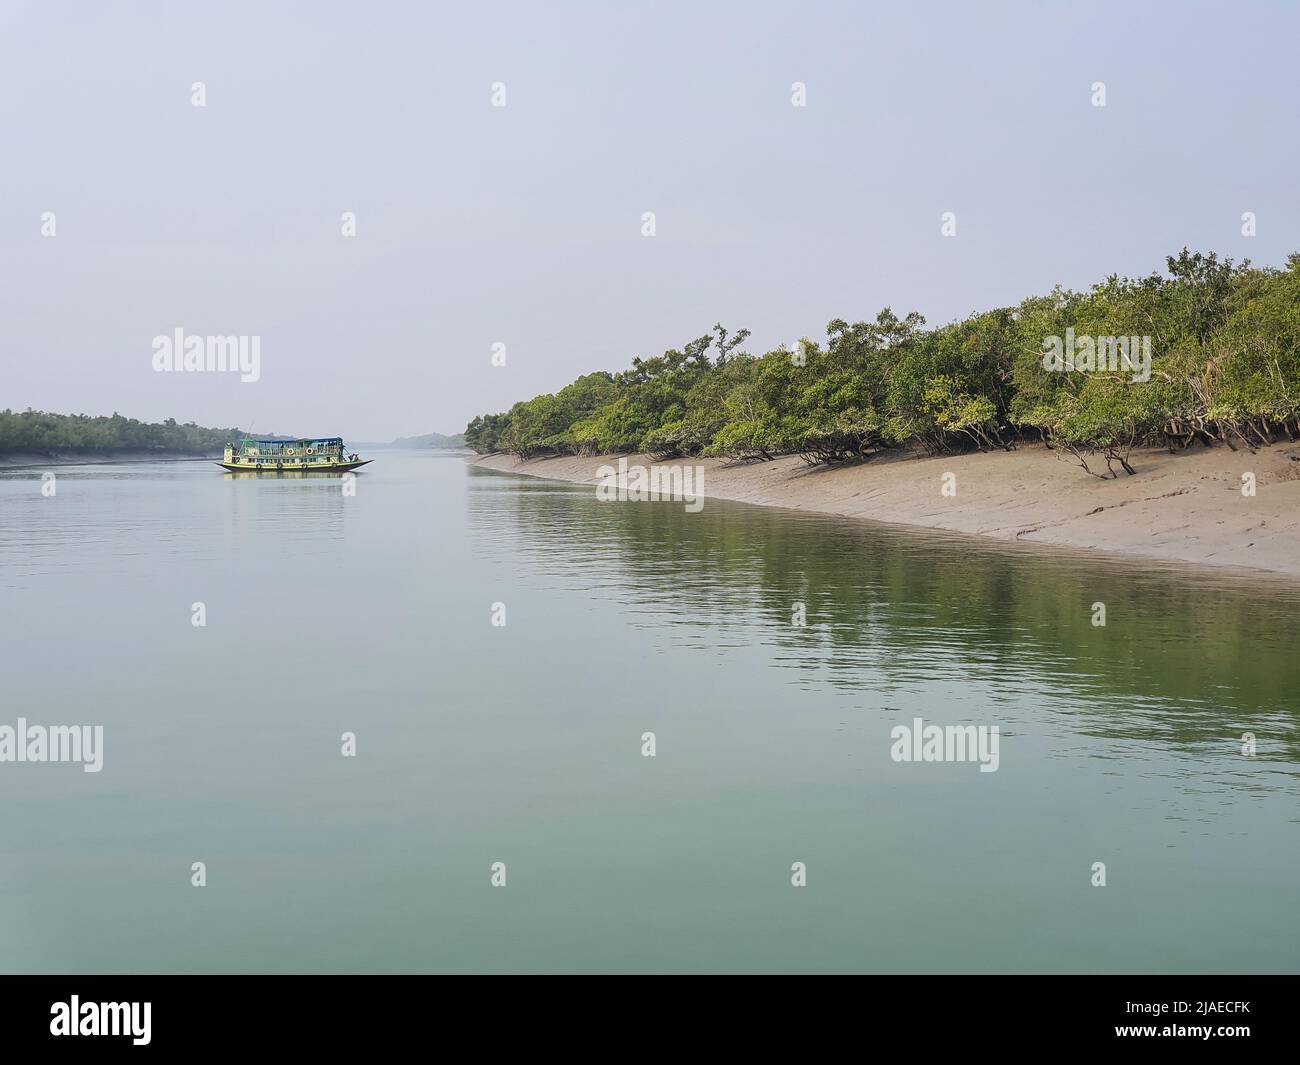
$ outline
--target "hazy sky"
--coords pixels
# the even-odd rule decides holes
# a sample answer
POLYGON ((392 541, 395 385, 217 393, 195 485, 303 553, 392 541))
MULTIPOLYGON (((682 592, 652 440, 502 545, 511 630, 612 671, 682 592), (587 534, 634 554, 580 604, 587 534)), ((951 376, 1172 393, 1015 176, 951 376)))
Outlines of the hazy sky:
POLYGON ((105 413, 371 440, 462 428, 469 417, 683 343, 714 325, 749 326, 755 353, 890 306, 941 322, 1063 284, 1082 287, 1111 272, 1146 273, 1183 245, 1276 265, 1300 245, 1300 4, 679 3, 121 3, 0 1, 0 407, 105 413), (260 336, 262 379, 152 371, 152 338, 182 327, 187 333, 260 336), (1241 236, 1242 212, 1257 213, 1258 236, 1241 236), (941 237, 942 212, 956 212, 957 236, 941 237), (791 106, 793 82, 807 83, 807 107, 791 106), (489 364, 493 343, 506 344, 506 367, 489 364), (342 213, 355 212, 357 236, 342 236, 342 213), (492 107, 493 82, 506 84, 506 107, 492 107), (657 236, 640 235, 646 211, 656 213, 657 236), (195 81, 206 83, 206 107, 190 103, 195 81), (54 212, 57 236, 42 236, 42 213, 54 212), (1091 105, 1095 81, 1106 83, 1106 107, 1091 105))

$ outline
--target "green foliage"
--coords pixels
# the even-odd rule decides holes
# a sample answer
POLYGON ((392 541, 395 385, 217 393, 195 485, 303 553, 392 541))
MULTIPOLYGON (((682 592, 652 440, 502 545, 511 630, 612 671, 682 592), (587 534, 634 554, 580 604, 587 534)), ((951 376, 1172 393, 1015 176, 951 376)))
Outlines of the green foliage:
POLYGON ((489 414, 475 417, 466 428, 464 435, 465 445, 482 454, 491 453, 500 450, 500 440, 510 426, 510 414, 489 414))
POLYGON ((191 423, 179 424, 172 418, 160 423, 146 423, 115 413, 111 416, 64 415, 32 410, 16 412, 7 409, 0 412, 0 453, 74 453, 151 452, 202 455, 220 452, 226 443, 237 439, 242 433, 237 428, 222 429, 204 428, 191 423))
POLYGON ((1261 269, 1186 250, 1166 259, 1166 271, 1137 278, 1109 277, 1083 294, 1059 289, 930 330, 916 312, 900 317, 887 307, 871 321, 829 323, 824 346, 803 340, 794 352, 783 348, 757 358, 736 349, 750 334, 722 328, 616 374, 589 374, 560 392, 517 403, 508 414, 477 416, 466 431, 466 443, 480 452, 507 450, 520 455, 646 451, 661 459, 701 454, 751 462, 796 453, 817 464, 862 460, 887 447, 910 445, 931 453, 1013 446, 1028 434, 1071 454, 1091 473, 1090 456, 1101 455, 1111 476, 1126 469, 1133 447, 1154 443, 1181 448, 1196 442, 1254 446, 1300 431, 1300 255, 1291 255, 1286 269, 1261 269), (1150 377, 1133 363, 1057 370, 1043 363, 1051 338, 1096 337, 1098 351, 1114 356, 1113 338, 1123 338, 1135 361, 1150 337, 1150 377))

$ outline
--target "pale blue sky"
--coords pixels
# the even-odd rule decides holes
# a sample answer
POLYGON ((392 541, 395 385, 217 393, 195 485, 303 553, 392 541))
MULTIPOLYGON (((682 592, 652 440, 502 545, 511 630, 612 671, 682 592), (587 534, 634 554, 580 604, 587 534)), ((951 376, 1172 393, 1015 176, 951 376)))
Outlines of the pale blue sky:
POLYGON ((828 319, 917 309, 934 324, 1065 284, 1081 288, 1110 272, 1146 273, 1183 245, 1276 265, 1300 245, 1299 7, 1295 4, 555 3, 0 3, 0 406, 128 415, 367 439, 461 429, 468 417, 681 343, 721 322, 753 329, 752 352, 823 332, 828 319), (151 338, 180 326, 189 333, 261 335, 261 381, 151 371, 151 338), (191 82, 207 83, 207 108, 190 106, 191 82), (358 236, 340 236, 341 212, 357 213, 358 236), (808 107, 790 106, 793 81, 807 83, 808 107), (1257 237, 1240 235, 1242 211, 1257 212, 1257 237), (957 237, 940 236, 942 212, 957 212, 957 237), (642 212, 657 213, 657 237, 640 236, 642 212), (494 341, 507 343, 507 367, 489 365, 494 341), (57 237, 40 236, 43 211, 56 212, 57 237), (1106 82, 1107 107, 1091 106, 1092 82, 1106 82), (507 107, 489 106, 495 81, 507 84, 507 107))

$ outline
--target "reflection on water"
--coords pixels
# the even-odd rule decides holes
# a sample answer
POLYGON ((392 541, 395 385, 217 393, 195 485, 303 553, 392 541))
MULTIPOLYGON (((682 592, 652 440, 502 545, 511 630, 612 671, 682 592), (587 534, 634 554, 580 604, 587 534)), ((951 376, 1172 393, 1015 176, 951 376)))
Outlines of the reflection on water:
MULTIPOLYGON (((680 504, 601 504, 590 488, 470 470, 470 517, 480 543, 523 554, 530 566, 560 582, 582 580, 594 596, 624 603, 642 626, 672 625, 682 645, 724 658, 726 648, 762 643, 775 666, 791 671, 794 681, 814 691, 821 684, 886 698, 946 684, 1024 700, 1082 733, 1123 741, 1160 742, 1195 763, 1195 771, 1226 775, 1247 788, 1260 779, 1260 768, 1223 755, 1240 747, 1242 732, 1256 733, 1259 756, 1295 784, 1300 781, 1300 731, 1300 583, 1268 577, 1246 578, 1177 566, 983 542, 972 538, 710 500, 699 515, 682 515, 680 504), (1093 603, 1106 604, 1105 626, 1093 626, 1093 603), (806 628, 791 623, 796 603, 805 604, 806 628)), ((1134 748, 1119 743, 1098 757, 1121 757, 1134 748)))
POLYGON ((225 471, 223 479, 229 480, 242 479, 275 479, 279 478, 292 479, 321 479, 330 480, 336 483, 341 482, 342 475, 338 472, 320 470, 290 469, 270 469, 268 470, 247 470, 225 471))

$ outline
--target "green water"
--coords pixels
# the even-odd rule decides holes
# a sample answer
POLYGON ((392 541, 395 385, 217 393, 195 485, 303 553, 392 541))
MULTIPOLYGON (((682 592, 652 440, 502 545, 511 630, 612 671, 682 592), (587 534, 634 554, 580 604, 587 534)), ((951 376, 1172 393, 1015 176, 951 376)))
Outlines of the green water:
POLYGON ((683 971, 1295 971, 1300 968, 1300 586, 973 541, 734 504, 600 503, 589 489, 469 469, 456 457, 389 451, 358 477, 355 498, 334 479, 231 479, 204 462, 59 468, 55 497, 41 496, 40 470, 0 471, 0 721, 103 725, 103 771, 65 764, 0 763, 0 970, 24 972, 683 971), (1000 727, 1000 764, 893 762, 890 728, 913 721, 1000 727), (792 887, 792 862, 806 863, 807 887, 792 887), (506 863, 506 887, 491 886, 492 862, 506 863), (206 862, 207 886, 191 886, 194 861, 206 862), (340 754, 343 732, 356 733, 356 757, 340 754), (643 732, 655 733, 656 757, 641 756, 643 732), (1106 863, 1106 886, 1092 887, 1093 862, 1106 863), (1107 625, 1092 625, 1092 603, 1106 603, 1107 625), (1257 736, 1257 755, 1241 754, 1243 732, 1257 736), (205 604, 207 626, 191 625, 193 603, 205 604))

